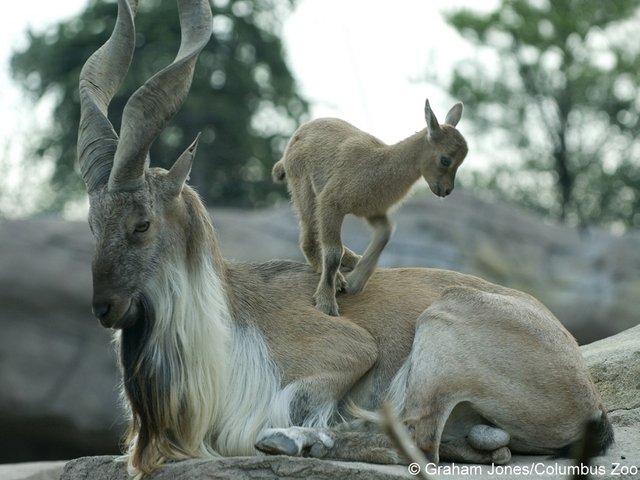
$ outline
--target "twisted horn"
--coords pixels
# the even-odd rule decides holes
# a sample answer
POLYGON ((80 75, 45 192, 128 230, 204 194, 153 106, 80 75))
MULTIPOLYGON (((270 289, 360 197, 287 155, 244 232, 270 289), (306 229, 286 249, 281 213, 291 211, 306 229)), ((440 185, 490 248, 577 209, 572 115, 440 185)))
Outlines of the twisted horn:
POLYGON ((112 191, 135 190, 143 184, 150 146, 181 106, 190 88, 195 66, 199 53, 209 41, 212 31, 212 15, 208 0, 178 0, 178 6, 182 36, 180 48, 173 62, 148 80, 129 99, 123 111, 121 138, 115 153, 114 163, 108 183, 108 189, 112 191))
POLYGON ((116 23, 109 39, 96 51, 91 55, 82 68, 79 81, 80 117, 77 148, 78 165, 89 194, 106 183, 110 173, 118 141, 118 137, 107 117, 108 106, 126 76, 135 49, 135 37, 134 16, 137 9, 137 0, 118 0, 118 11, 116 23))

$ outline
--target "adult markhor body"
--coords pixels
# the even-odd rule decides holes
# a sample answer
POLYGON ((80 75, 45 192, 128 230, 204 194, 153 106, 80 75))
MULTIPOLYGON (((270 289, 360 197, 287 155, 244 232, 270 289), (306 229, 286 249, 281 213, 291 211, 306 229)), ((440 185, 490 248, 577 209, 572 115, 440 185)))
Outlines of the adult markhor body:
POLYGON ((386 463, 404 462, 381 432, 351 412, 374 410, 387 398, 411 431, 415 441, 435 464, 441 459, 470 462, 508 463, 511 453, 557 453, 578 440, 586 420, 598 418, 597 445, 603 451, 614 437, 574 339, 545 307, 531 296, 458 273, 431 269, 378 269, 363 292, 339 297, 340 318, 316 310, 312 300, 319 276, 311 267, 286 260, 257 265, 235 264, 222 257, 209 216, 197 195, 186 183, 196 149, 196 142, 181 155, 169 171, 149 167, 148 148, 187 96, 198 53, 210 39, 212 14, 207 0, 179 0, 182 41, 175 61, 146 82, 126 103, 119 137, 107 118, 107 107, 126 74, 134 49, 136 0, 118 0, 118 20, 109 41, 87 60, 80 77, 81 117, 78 144, 79 166, 90 196, 89 222, 97 244, 93 264, 93 311, 103 326, 115 329, 123 376, 123 390, 131 414, 127 446, 131 473, 150 473, 165 461, 216 455, 243 455, 264 452, 386 463), (500 430, 503 446, 476 437, 472 445, 466 436, 477 425, 488 425, 483 431, 500 430))

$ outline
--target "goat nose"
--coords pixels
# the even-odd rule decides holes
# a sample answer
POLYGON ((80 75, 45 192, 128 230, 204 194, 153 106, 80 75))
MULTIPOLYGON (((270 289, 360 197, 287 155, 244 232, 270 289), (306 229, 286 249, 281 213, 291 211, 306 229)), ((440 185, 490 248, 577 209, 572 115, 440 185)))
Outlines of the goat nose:
POLYGON ((449 188, 446 188, 444 192, 445 196, 447 196, 451 193, 453 189, 452 187, 447 187, 449 188))
POLYGON ((92 309, 93 309, 93 313, 96 318, 102 318, 106 316, 109 312, 111 307, 110 303, 106 301, 102 302, 98 302, 94 303, 92 309))

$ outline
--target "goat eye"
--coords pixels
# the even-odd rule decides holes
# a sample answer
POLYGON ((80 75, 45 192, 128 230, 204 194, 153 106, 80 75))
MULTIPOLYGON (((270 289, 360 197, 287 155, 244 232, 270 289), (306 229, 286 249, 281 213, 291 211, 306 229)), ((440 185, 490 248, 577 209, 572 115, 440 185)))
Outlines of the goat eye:
POLYGON ((443 167, 449 167, 451 164, 451 158, 450 158, 446 156, 441 156, 440 158, 440 162, 443 167))
POLYGON ((150 222, 148 221, 144 221, 137 224, 136 225, 134 231, 137 233, 141 233, 145 232, 149 229, 150 225, 150 222))

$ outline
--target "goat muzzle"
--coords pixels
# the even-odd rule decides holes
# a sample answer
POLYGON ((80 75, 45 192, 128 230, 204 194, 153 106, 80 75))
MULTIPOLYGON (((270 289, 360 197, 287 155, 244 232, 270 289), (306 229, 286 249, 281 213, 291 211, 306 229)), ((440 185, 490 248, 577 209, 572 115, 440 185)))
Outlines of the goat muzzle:
POLYGON ((428 182, 429 187, 433 194, 438 197, 443 198, 449 195, 452 191, 454 187, 448 183, 436 182, 432 183, 428 182))
POLYGON ((101 299, 97 298, 93 300, 93 314, 104 328, 119 329, 129 328, 135 323, 138 317, 139 311, 137 303, 133 298, 123 299, 115 297, 101 299))

